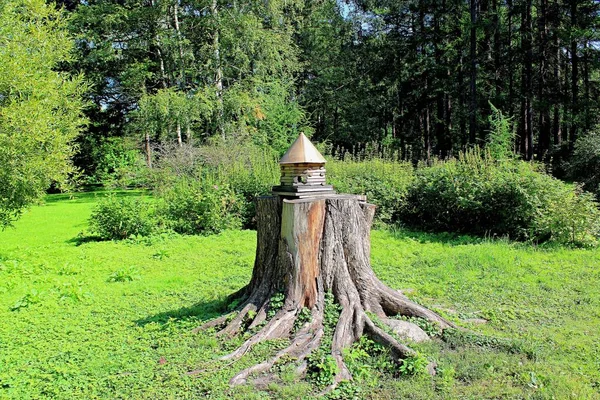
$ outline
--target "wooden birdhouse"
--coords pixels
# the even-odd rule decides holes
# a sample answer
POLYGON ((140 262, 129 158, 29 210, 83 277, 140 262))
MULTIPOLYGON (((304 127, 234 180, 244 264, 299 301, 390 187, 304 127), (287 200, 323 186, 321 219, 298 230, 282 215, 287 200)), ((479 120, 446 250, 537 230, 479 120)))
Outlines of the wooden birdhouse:
POLYGON ((335 194, 333 186, 327 185, 326 180, 325 159, 304 134, 302 132, 279 162, 281 170, 280 186, 274 186, 272 190, 273 194, 288 197, 296 198, 319 197, 335 194))

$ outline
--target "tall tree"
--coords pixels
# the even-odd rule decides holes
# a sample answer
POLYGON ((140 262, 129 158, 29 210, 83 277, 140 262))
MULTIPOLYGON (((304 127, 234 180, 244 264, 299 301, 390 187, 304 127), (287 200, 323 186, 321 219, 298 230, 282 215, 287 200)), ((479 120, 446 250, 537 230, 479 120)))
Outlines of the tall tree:
POLYGON ((74 170, 70 161, 73 151, 72 143, 86 121, 82 117, 83 104, 81 97, 84 86, 81 76, 70 76, 55 70, 62 63, 69 62, 72 43, 66 31, 66 22, 59 12, 41 0, 0 0, 0 64, 3 70, 0 76, 0 227, 5 227, 18 216, 24 208, 41 198, 51 183, 64 184, 74 170))

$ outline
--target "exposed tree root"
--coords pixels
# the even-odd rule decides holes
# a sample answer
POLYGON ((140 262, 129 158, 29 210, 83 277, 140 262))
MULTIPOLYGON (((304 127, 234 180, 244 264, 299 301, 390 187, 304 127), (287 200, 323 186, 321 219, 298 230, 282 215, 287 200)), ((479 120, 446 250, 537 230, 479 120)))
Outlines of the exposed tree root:
POLYGON ((321 346, 324 334, 325 292, 331 292, 341 311, 331 338, 331 355, 337 364, 337 372, 330 389, 341 382, 353 378, 344 360, 344 349, 348 348, 365 334, 390 350, 391 357, 396 362, 416 354, 413 350, 375 323, 373 315, 382 320, 397 315, 422 318, 444 329, 456 326, 436 313, 412 301, 397 291, 391 289, 378 280, 370 266, 370 230, 375 207, 350 196, 336 196, 328 199, 286 201, 273 197, 259 199, 257 206, 258 238, 257 254, 252 279, 248 285, 235 295, 244 299, 234 312, 206 323, 196 330, 222 328, 217 334, 228 337, 247 329, 258 330, 236 350, 221 359, 226 360, 237 360, 262 341, 279 338, 290 338, 290 344, 270 359, 239 372, 229 381, 233 385, 247 383, 252 376, 259 376, 258 382, 268 382, 273 379, 273 366, 282 361, 294 360, 297 364, 296 372, 300 377, 307 373, 307 359, 312 352, 321 346), (274 293, 284 293, 283 306, 269 319, 270 300, 274 293), (310 310, 311 319, 292 332, 304 306, 310 310))

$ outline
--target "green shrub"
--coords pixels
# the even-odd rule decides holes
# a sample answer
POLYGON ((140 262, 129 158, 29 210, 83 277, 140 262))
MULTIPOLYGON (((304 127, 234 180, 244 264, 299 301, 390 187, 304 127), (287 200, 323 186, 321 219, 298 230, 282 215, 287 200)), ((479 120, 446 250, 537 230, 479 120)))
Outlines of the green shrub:
POLYGON ((569 162, 565 167, 568 178, 574 181, 581 182, 585 190, 596 193, 596 195, 600 195, 600 127, 598 130, 580 138, 576 141, 573 152, 569 162))
POLYGON ((555 195, 548 198, 544 209, 534 221, 534 228, 540 238, 546 238, 555 242, 581 246, 590 246, 596 244, 599 236, 600 228, 600 213, 594 195, 584 191, 580 185, 575 185, 575 189, 570 185, 563 184, 558 186, 555 195))
POLYGON ((240 201, 242 224, 244 228, 255 228, 255 206, 254 199, 258 196, 270 194, 272 186, 278 183, 279 177, 279 168, 277 156, 269 149, 262 149, 249 143, 218 143, 210 145, 195 147, 186 145, 182 146, 164 146, 161 150, 160 158, 153 172, 153 185, 157 195, 162 196, 164 192, 170 192, 173 186, 183 179, 188 180, 204 180, 212 182, 216 185, 230 187, 240 201))
POLYGON ((134 144, 123 138, 117 137, 113 137, 98 141, 90 139, 84 143, 84 147, 89 147, 90 151, 90 160, 83 160, 90 164, 92 170, 84 171, 88 175, 87 182, 93 184, 101 183, 104 187, 111 188, 147 187, 149 183, 148 179, 149 173, 143 156, 134 144))
POLYGON ((410 225, 430 230, 466 233, 480 235, 499 235, 521 240, 554 241, 563 243, 584 244, 595 242, 598 232, 598 209, 592 197, 538 170, 535 164, 518 161, 499 161, 492 158, 488 152, 477 149, 462 155, 459 159, 436 163, 430 167, 424 167, 416 170, 416 179, 409 189, 406 205, 401 214, 402 221, 410 225))
MULTIPOLYGON (((218 181, 227 183, 242 202, 241 216, 244 228, 256 228, 255 211, 255 199, 260 196, 270 195, 273 186, 279 184, 280 170, 277 156, 270 149, 262 149, 255 146, 246 145, 244 146, 230 146, 226 149, 222 146, 212 148, 212 164, 205 167, 207 173, 211 173, 218 181), (214 162, 220 157, 215 157, 217 152, 221 152, 222 161, 217 164, 214 162)), ((207 152, 208 148, 203 150, 207 152)))
POLYGON ((332 160, 326 164, 328 183, 332 184, 338 193, 363 194, 367 196, 367 200, 378 207, 375 216, 379 222, 389 223, 395 220, 404 204, 408 189, 414 177, 412 167, 410 163, 390 161, 378 158, 359 161, 346 157, 346 160, 332 160))
POLYGON ((115 195, 109 195, 95 207, 90 218, 90 225, 92 232, 105 239, 116 240, 127 238, 132 235, 138 235, 145 236, 151 234, 155 225, 152 215, 152 209, 147 202, 140 198, 118 197, 115 195))
POLYGON ((176 232, 184 234, 203 234, 218 233, 226 229, 240 229, 242 224, 242 201, 227 184, 216 183, 207 179, 196 180, 183 178, 179 180, 170 188, 163 191, 160 195, 159 215, 162 219, 163 224, 176 232))

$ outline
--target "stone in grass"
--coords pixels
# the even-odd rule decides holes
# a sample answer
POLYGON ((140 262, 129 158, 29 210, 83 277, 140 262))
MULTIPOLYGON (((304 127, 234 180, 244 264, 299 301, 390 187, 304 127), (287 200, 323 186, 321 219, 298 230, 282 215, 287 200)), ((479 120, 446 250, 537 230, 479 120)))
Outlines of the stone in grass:
POLYGON ((485 324, 489 321, 488 320, 481 318, 468 318, 463 320, 465 322, 473 324, 485 324))
POLYGON ((430 339, 426 332, 416 324, 407 321, 392 319, 387 319, 383 322, 391 328, 394 333, 404 340, 409 340, 416 343, 426 342, 430 339))

